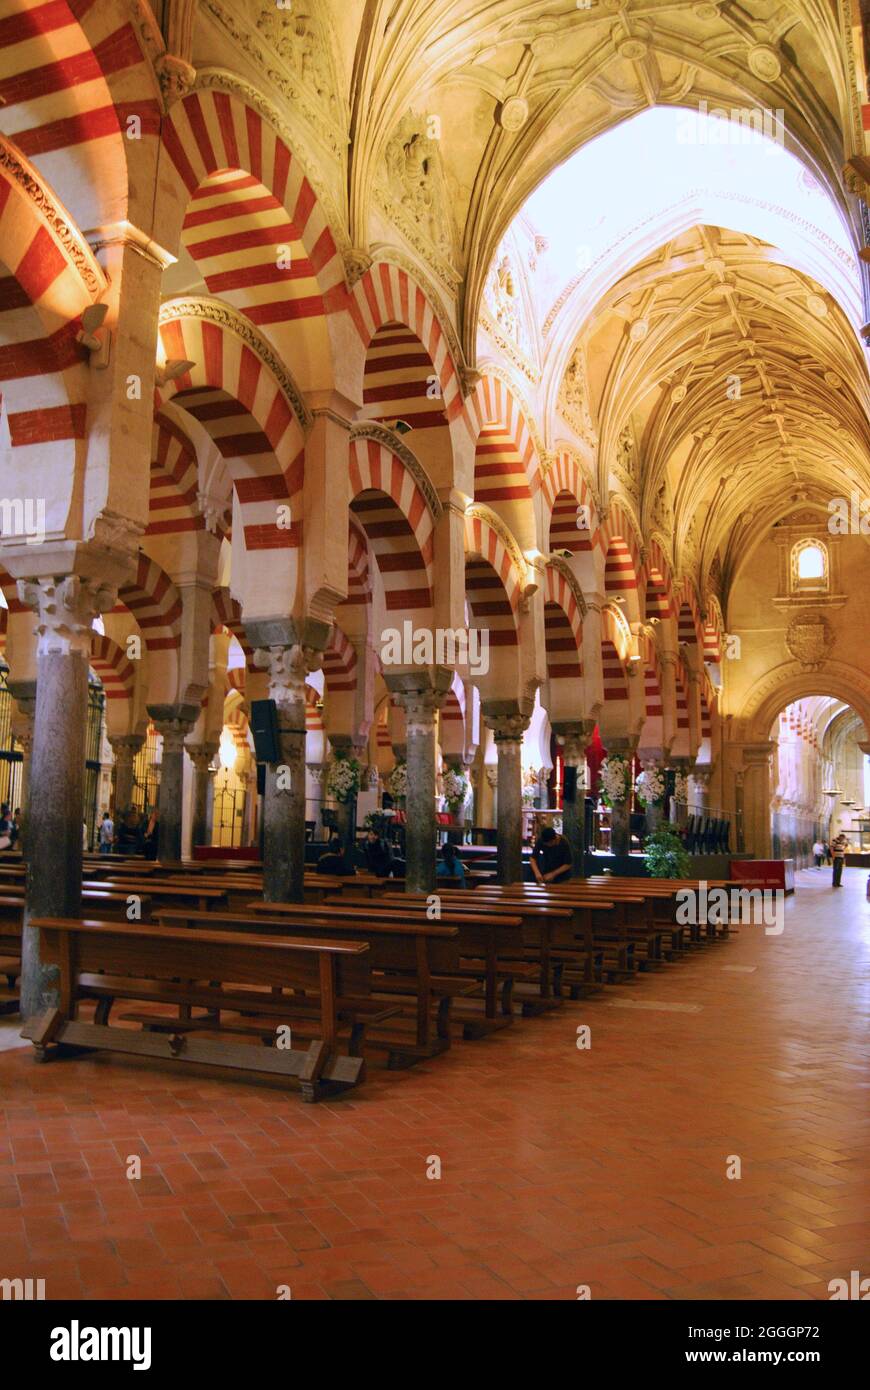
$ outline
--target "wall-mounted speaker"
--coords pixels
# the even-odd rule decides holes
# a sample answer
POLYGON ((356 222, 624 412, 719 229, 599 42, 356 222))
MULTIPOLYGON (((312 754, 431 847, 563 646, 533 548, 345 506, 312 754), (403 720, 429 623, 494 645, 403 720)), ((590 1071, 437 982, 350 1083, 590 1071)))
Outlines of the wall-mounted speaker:
POLYGON ((278 727, 277 706, 273 699, 251 700, 250 728, 254 742, 256 759, 258 763, 276 764, 280 762, 280 751, 278 727))

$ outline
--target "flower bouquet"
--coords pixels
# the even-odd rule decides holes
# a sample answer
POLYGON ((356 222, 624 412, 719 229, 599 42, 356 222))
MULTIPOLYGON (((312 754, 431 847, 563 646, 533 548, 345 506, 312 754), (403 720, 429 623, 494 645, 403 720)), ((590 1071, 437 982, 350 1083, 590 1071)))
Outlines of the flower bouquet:
POLYGON ((630 773, 629 764, 622 758, 618 756, 606 758, 601 767, 600 776, 603 798, 606 804, 612 807, 625 801, 628 793, 630 773))
POLYGON ((339 755, 331 761, 327 777, 326 788, 327 795, 342 804, 346 804, 355 798, 360 788, 361 768, 357 759, 339 755))

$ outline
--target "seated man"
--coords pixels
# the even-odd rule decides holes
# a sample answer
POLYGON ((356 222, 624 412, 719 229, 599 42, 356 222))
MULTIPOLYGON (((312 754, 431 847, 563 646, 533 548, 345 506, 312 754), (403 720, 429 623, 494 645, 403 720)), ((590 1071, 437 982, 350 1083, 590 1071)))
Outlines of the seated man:
POLYGON ((332 834, 330 838, 327 851, 319 859, 316 866, 316 873, 347 876, 355 875, 356 871, 352 864, 347 862, 341 838, 338 834, 332 834))
POLYGON ((441 847, 441 855, 436 865, 436 877, 449 877, 458 879, 458 887, 464 888, 466 884, 464 866, 455 845, 447 840, 441 847))
POLYGON ((393 862, 390 848, 385 839, 373 828, 369 828, 363 846, 366 869, 377 877, 389 877, 393 868, 393 862))
POLYGON ((558 835, 553 826, 546 826, 542 830, 535 846, 531 861, 532 872, 536 882, 543 884, 561 881, 570 878, 573 867, 573 860, 570 847, 564 836, 558 835))

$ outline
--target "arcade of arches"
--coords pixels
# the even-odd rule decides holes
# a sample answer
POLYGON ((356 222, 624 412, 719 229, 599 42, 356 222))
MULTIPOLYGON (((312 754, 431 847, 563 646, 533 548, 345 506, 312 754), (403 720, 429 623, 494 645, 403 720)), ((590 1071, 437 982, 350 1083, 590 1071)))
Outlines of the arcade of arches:
MULTIPOLYGON (((553 812, 576 855, 638 852, 648 821, 601 802, 603 757, 664 772, 675 824, 720 822, 732 854, 810 864, 813 841, 845 830, 859 851, 870 735, 868 374, 870 145, 862 23, 856 3, 644 5, 632 0, 296 0, 291 7, 260 0, 4 0, 0 7, 0 643, 0 795, 24 807, 31 915, 79 912, 83 809, 92 848, 102 810, 158 806, 159 857, 179 861, 199 845, 262 846, 266 898, 301 901, 307 836, 322 839, 338 762, 355 758, 361 770, 356 819, 398 803, 409 889, 433 889, 440 814, 497 851, 502 881, 520 878, 522 841, 553 812), (258 795, 252 706, 275 701, 277 742, 258 795), (581 795, 562 804, 566 769, 575 769, 581 795), (468 799, 449 799, 462 773, 468 799)), ((37 945, 24 960, 23 1011, 43 1005, 50 985, 37 945)))

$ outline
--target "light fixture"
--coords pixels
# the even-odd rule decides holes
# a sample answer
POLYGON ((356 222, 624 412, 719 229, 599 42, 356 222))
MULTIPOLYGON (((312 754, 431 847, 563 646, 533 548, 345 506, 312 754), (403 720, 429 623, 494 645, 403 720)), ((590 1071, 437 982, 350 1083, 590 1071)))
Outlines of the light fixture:
POLYGON ((222 767, 228 771, 234 769, 237 758, 237 747, 231 731, 225 726, 221 734, 219 745, 219 756, 222 767))
POLYGON ((157 385, 162 386, 188 372, 196 365, 193 361, 182 359, 167 359, 162 366, 158 364, 155 375, 157 385))
POLYGON ((412 431, 413 426, 405 420, 399 419, 392 423, 392 429, 398 434, 403 435, 412 431))
POLYGON ((83 346, 90 352, 95 352, 101 349, 102 341, 94 335, 102 326, 108 312, 109 304, 101 302, 87 306, 81 314, 81 328, 76 336, 76 342, 83 346))

